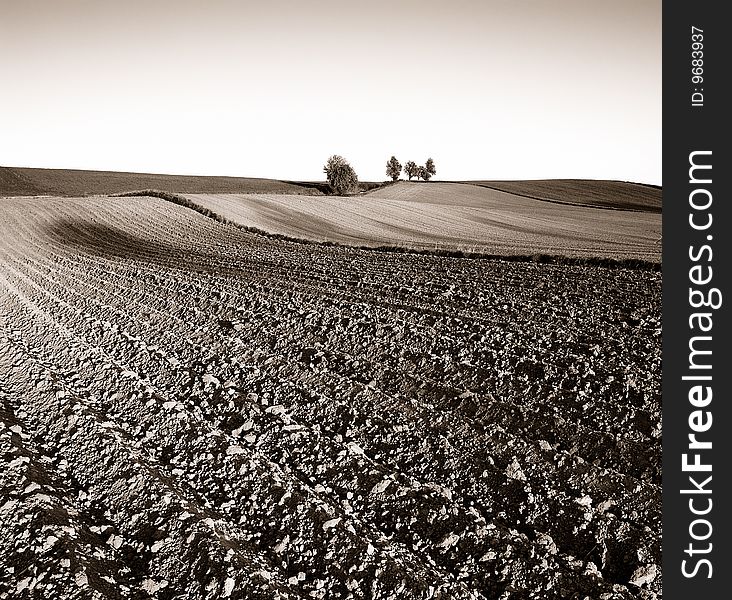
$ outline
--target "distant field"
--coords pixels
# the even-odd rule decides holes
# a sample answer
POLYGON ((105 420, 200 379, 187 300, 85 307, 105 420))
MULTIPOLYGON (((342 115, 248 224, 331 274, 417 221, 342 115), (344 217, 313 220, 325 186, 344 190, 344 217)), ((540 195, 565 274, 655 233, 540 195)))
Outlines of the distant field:
POLYGON ((543 253, 574 257, 595 257, 660 261, 661 214, 651 212, 629 212, 547 202, 471 184, 433 182, 429 184, 401 182, 358 197, 304 197, 276 194, 187 194, 187 198, 196 204, 236 223, 298 238, 368 246, 394 245, 423 249, 449 249, 506 255, 543 253))
POLYGON ((530 197, 547 201, 625 210, 661 212, 662 204, 662 196, 661 189, 654 186, 616 181, 598 180, 556 180, 491 181, 474 181, 470 183, 506 192, 530 197))
POLYGON ((255 178, 187 176, 117 172, 0 167, 0 196, 78 196, 118 194, 147 188, 183 195, 196 204, 238 224, 297 238, 361 246, 395 246, 426 250, 454 250, 504 255, 551 254, 565 256, 661 261, 661 190, 652 186, 613 181, 561 180, 445 182, 399 182, 394 185, 361 182, 361 189, 367 192, 355 197, 324 196, 324 182, 297 182, 255 178))
POLYGON ((34 195, 75 196, 119 193, 139 189, 158 189, 179 193, 258 193, 265 192, 283 194, 320 194, 323 184, 313 183, 292 183, 273 179, 208 176, 190 176, 121 172, 0 167, 0 196, 25 196, 34 195))

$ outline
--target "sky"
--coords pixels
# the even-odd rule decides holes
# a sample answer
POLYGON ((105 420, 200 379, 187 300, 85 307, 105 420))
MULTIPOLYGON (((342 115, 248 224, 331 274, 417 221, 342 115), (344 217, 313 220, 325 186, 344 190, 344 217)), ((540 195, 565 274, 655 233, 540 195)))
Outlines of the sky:
POLYGON ((363 181, 385 180, 385 164, 391 155, 420 164, 432 156, 441 180, 572 178, 609 179, 661 184, 661 0, 373 0, 369 1, 243 0, 0 0, 0 165, 277 178, 293 180, 323 180, 323 163, 334 153, 346 157, 363 181))

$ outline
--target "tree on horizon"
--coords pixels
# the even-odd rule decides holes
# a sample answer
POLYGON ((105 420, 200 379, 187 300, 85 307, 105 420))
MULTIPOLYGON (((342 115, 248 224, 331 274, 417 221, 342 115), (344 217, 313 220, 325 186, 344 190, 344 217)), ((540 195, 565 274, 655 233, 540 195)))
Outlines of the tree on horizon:
POLYGON ((402 166, 393 154, 392 156, 386 164, 386 175, 392 179, 392 181, 397 181, 399 177, 402 167, 402 166))
POLYGON ((418 167, 414 161, 408 161, 404 166, 404 172, 407 176, 410 181, 413 177, 418 176, 419 170, 418 172, 418 167))
POLYGON ((341 195, 355 193, 358 189, 358 178, 354 170, 351 166, 342 156, 336 155, 332 155, 327 161, 324 168, 327 180, 332 192, 341 195))

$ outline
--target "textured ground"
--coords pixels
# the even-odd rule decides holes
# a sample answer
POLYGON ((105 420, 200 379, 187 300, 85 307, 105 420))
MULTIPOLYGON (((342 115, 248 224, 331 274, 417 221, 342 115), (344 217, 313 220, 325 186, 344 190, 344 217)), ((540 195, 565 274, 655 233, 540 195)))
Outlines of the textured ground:
POLYGON ((453 249, 492 254, 549 254, 576 257, 608 257, 618 259, 637 259, 660 262, 661 216, 658 212, 617 210, 544 201, 471 184, 401 182, 357 197, 315 197, 275 194, 195 194, 186 196, 194 203, 236 223, 298 238, 370 246, 388 245, 432 249, 453 249))
POLYGON ((659 272, 379 253, 268 240, 218 223, 188 209, 153 198, 88 198, 84 199, 4 199, 0 209, 0 598, 596 598, 605 600, 653 597, 660 592, 660 276, 659 272))
POLYGON ((230 193, 234 192, 300 194, 319 193, 317 184, 308 183, 302 184, 269 179, 214 176, 188 176, 107 171, 5 167, 0 167, 0 196, 77 196, 100 194, 111 194, 146 188, 159 189, 182 193, 230 193))
POLYGON ((608 180, 549 179, 551 180, 475 181, 471 183, 506 192, 544 200, 550 202, 636 211, 661 213, 662 207, 662 192, 660 187, 655 186, 608 180))

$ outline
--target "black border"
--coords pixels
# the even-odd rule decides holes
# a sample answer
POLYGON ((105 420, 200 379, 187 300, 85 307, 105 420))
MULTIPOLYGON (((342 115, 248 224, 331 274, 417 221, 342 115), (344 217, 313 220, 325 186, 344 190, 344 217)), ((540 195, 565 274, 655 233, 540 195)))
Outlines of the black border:
MULTIPOLYGON (((732 421, 730 417, 730 352, 727 346, 732 344, 727 306, 732 300, 728 283, 731 273, 729 244, 730 160, 728 141, 730 100, 727 61, 729 54, 730 27, 723 15, 723 2, 666 0, 663 4, 663 410, 663 591, 665 600, 731 598, 729 577, 732 540, 728 516, 732 506, 727 478, 728 461, 732 461, 732 421), (704 462, 712 462, 711 487, 712 509, 706 517, 712 525, 710 554, 690 556, 683 553, 692 541, 688 527, 694 518, 689 509, 689 495, 680 492, 690 487, 689 474, 682 471, 682 455, 689 452, 689 413, 695 409, 688 401, 689 383, 681 379, 689 370, 689 339, 694 333, 689 324, 690 313, 697 312, 689 304, 689 268, 695 264, 712 265, 714 279, 705 289, 716 287, 722 292, 723 306, 714 310, 711 349, 712 377, 713 399, 708 408, 713 416, 712 427, 704 436, 713 443, 712 449, 704 451, 704 462), (694 231, 689 224, 689 194, 698 187, 706 187, 711 193, 713 223, 707 232, 694 231), (689 156, 692 151, 712 151, 704 159, 712 165, 710 185, 690 184, 689 156), (691 78, 691 26, 703 29, 703 83, 695 85, 691 78), (687 578, 682 574, 681 561, 687 558, 689 570, 693 570, 695 560, 708 557, 712 566, 711 579, 706 566, 700 567, 696 577, 687 578), (712 246, 712 261, 692 262, 689 255, 690 245, 698 249, 706 243, 712 246), (692 106, 693 87, 703 88, 703 106, 692 106), (706 238, 709 233, 714 237, 710 243, 706 238)), ((698 495, 698 508, 705 508, 707 495, 698 495)), ((693 542, 702 549, 707 542, 693 542)), ((696 532, 702 534, 703 524, 696 532)))

